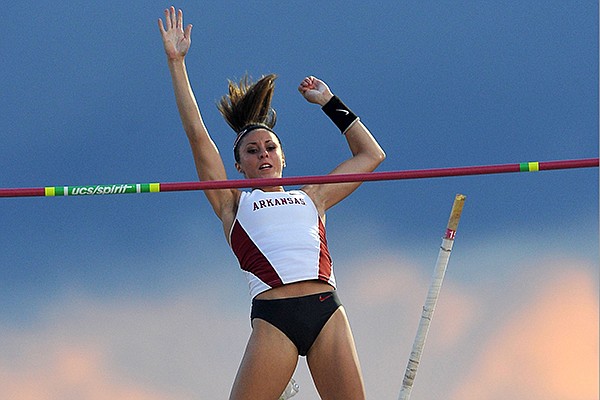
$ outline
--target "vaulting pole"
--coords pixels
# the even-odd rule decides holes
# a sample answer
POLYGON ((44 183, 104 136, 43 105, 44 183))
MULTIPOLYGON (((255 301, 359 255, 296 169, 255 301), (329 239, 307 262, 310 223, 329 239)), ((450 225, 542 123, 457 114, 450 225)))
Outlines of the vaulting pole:
POLYGON ((73 186, 52 186, 33 188, 0 188, 0 197, 27 197, 36 196, 41 197, 122 194, 223 189, 294 185, 359 182, 367 181, 400 180, 458 176, 540 171, 565 169, 599 167, 599 158, 588 159, 580 159, 493 165, 396 171, 315 176, 303 176, 280 178, 266 178, 214 181, 188 182, 112 184, 73 186))
POLYGON ((422 313, 419 325, 403 380, 401 390, 399 396, 399 400, 408 400, 410 396, 425 343, 437 302, 450 256, 454 241, 456 232, 466 197, 459 193, 455 198, 446 230, 437 259, 434 276, 430 285, 422 313))

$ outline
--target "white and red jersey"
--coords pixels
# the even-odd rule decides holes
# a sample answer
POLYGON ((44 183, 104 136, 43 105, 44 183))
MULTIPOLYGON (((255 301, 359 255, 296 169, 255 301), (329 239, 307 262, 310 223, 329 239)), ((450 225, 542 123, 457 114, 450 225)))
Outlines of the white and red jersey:
POLYGON ((242 192, 236 217, 230 233, 230 245, 248 279, 251 298, 269 289, 295 282, 318 279, 327 282, 335 288, 335 282, 331 257, 328 250, 324 225, 313 202, 307 194, 299 190, 283 192, 266 192, 256 189, 251 192, 242 192))

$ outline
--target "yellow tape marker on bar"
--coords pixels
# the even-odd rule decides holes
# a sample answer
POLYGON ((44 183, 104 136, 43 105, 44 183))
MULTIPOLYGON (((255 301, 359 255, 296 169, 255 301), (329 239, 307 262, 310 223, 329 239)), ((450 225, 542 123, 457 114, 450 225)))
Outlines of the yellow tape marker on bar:
POLYGON ((160 192, 160 183, 149 183, 150 191, 152 193, 160 192))
POLYGON ((55 188, 53 187, 45 187, 45 196, 55 196, 55 188))
POLYGON ((535 172, 539 171, 539 162, 524 162, 519 164, 520 172, 535 172))

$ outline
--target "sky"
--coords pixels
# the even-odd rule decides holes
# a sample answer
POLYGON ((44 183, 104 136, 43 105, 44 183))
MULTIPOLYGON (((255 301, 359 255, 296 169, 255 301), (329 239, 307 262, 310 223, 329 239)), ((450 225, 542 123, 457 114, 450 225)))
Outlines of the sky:
MULTIPOLYGON (((295 89, 307 74, 319 77, 358 114, 388 154, 379 171, 453 167, 598 157, 598 2, 583 1, 337 1, 306 1, 179 1, 186 23, 193 23, 192 47, 186 61, 191 81, 206 124, 222 154, 230 178, 237 179, 231 147, 234 136, 215 109, 229 79, 277 73, 274 107, 278 114, 277 130, 286 152, 286 176, 325 175, 350 154, 344 139, 316 105, 308 104, 295 89)), ((354 194, 328 212, 327 231, 341 299, 347 309, 362 366, 368 398, 397 398, 454 196, 462 192, 467 198, 450 261, 412 393, 412 399, 468 399, 598 400, 599 302, 598 168, 555 171, 364 183, 354 194)), ((117 196, 0 199, 0 398, 14 400, 154 400, 227 398, 250 331, 248 287, 217 221, 201 191, 117 196)), ((0 188, 197 180, 188 144, 180 124, 156 21, 170 4, 154 1, 51 2, 25 0, 4 5, 0 94, 0 188)), ((302 358, 294 375, 301 387, 297 399, 319 399, 302 358)))

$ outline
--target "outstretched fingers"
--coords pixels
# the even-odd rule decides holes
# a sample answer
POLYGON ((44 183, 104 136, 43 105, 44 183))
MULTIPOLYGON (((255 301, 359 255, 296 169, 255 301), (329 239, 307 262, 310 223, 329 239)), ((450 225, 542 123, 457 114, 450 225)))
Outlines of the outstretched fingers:
POLYGON ((183 13, 181 9, 180 8, 177 12, 176 28, 178 29, 182 29, 183 31, 183 13))
POLYGON ((169 28, 172 29, 177 27, 177 22, 176 11, 174 7, 172 5, 168 10, 169 28))
POLYGON ((169 59, 178 59, 186 56, 191 44, 191 36, 192 26, 190 23, 184 30, 183 19, 183 13, 181 9, 177 10, 172 6, 164 10, 165 20, 163 24, 162 18, 158 20, 158 27, 161 34, 166 54, 169 59))
POLYGON ((170 8, 164 10, 165 18, 165 24, 159 17, 158 23, 159 31, 163 34, 171 30, 180 31, 184 33, 184 38, 189 38, 191 34, 192 26, 190 23, 187 27, 184 27, 183 20, 183 12, 180 8, 176 11, 172 5, 170 8))
POLYGON ((192 26, 193 25, 189 24, 188 25, 185 29, 184 34, 187 39, 188 37, 188 40, 191 40, 191 36, 192 26))
POLYGON ((158 27, 161 34, 162 35, 164 35, 166 33, 165 28, 163 22, 161 18, 159 18, 157 22, 158 23, 158 27))
POLYGON ((162 19, 160 17, 158 20, 158 26, 161 34, 163 35, 168 31, 172 29, 172 27, 170 15, 170 10, 165 8, 164 12, 165 18, 164 24, 162 19))
POLYGON ((172 6, 164 10, 165 20, 164 26, 161 19, 159 19, 159 28, 161 32, 169 31, 174 28, 182 27, 183 22, 183 14, 181 9, 176 12, 174 7, 172 6))

